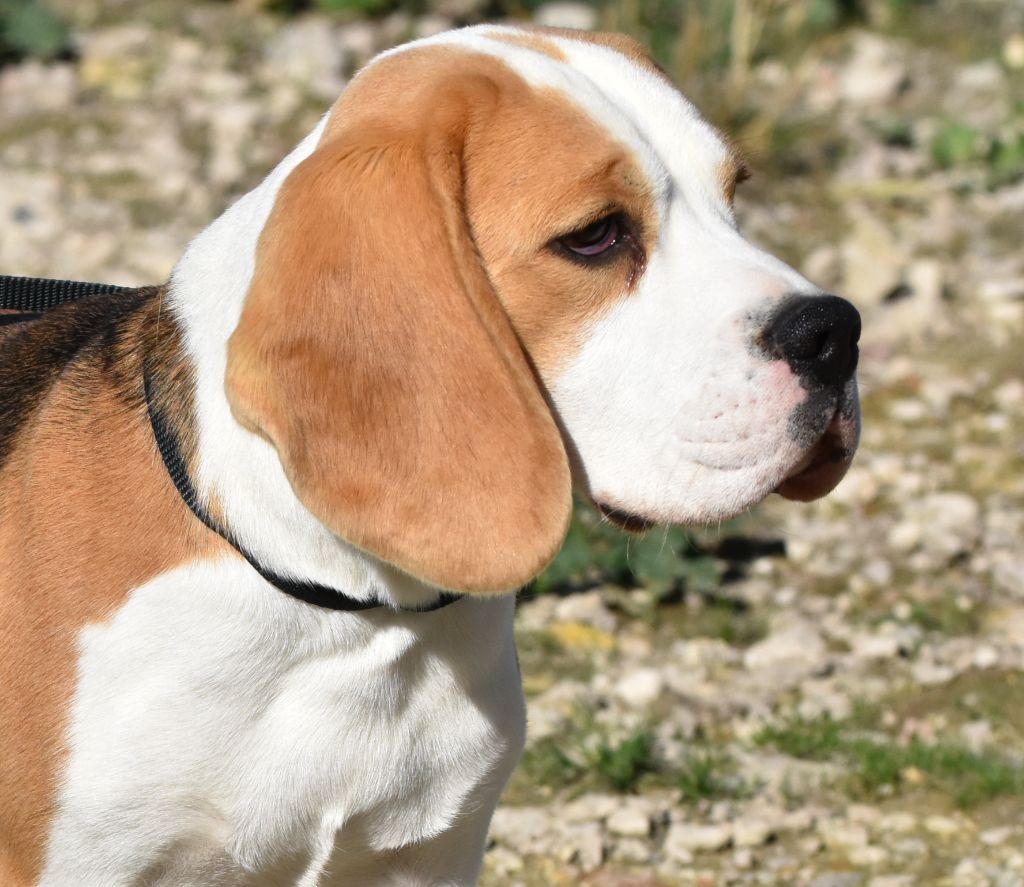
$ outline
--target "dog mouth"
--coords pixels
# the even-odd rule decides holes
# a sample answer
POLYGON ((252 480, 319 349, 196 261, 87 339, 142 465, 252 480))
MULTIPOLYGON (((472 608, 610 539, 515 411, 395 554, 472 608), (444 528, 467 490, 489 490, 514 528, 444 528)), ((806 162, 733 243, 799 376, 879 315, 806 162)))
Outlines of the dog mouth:
POLYGON ((656 521, 641 516, 595 500, 594 505, 604 517, 624 530, 635 533, 642 533, 656 526, 656 521))
MULTIPOLYGON (((603 517, 623 530, 633 533, 642 533, 658 526, 701 523, 714 519, 728 519, 760 501, 772 491, 789 500, 807 502, 823 497, 836 487, 848 471, 859 442, 860 424, 857 394, 854 388, 846 392, 833 407, 823 431, 804 451, 802 456, 786 471, 781 481, 765 479, 763 485, 758 484, 742 507, 707 511, 681 519, 677 516, 641 514, 610 502, 603 497, 587 496, 603 517)), ((829 416, 827 412, 823 416, 819 413, 819 421, 829 416)))
POLYGON ((856 411, 848 411, 839 406, 819 439, 791 469, 775 491, 787 499, 806 502, 823 497, 838 485, 850 466, 858 442, 859 426, 856 411))

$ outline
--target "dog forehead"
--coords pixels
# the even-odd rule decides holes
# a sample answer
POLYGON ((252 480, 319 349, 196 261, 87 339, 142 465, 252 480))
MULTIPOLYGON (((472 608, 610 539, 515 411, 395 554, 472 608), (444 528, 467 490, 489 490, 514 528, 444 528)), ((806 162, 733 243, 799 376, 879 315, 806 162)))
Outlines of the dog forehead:
POLYGON ((482 57, 502 64, 491 67, 492 73, 503 67, 506 83, 517 79, 537 92, 555 93, 565 100, 566 111, 582 112, 609 137, 631 151, 664 206, 672 191, 694 191, 695 198, 705 200, 704 189, 719 194, 724 168, 732 165, 733 151, 714 127, 707 123, 637 42, 625 36, 529 26, 483 25, 437 34, 379 54, 355 79, 330 115, 334 118, 351 113, 354 106, 388 108, 407 91, 411 57, 417 55, 424 60, 419 75, 424 82, 455 70, 470 76, 482 57), (406 56, 402 66, 391 64, 398 56, 406 56), (418 51, 430 48, 432 52, 426 55, 418 51))

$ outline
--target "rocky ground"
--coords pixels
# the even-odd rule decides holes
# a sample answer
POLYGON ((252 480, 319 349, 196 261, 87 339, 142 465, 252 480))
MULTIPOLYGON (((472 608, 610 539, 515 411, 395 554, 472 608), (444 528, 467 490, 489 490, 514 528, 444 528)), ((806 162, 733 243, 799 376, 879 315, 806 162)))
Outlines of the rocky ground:
MULTIPOLYGON (((528 750, 493 822, 485 885, 791 885, 795 887, 1024 886, 1024 187, 1024 8, 1017 2, 947 2, 867 5, 870 14, 800 51, 756 56, 742 76, 746 101, 773 114, 736 123, 755 148, 755 177, 740 197, 743 228, 822 284, 853 299, 865 316, 861 372, 865 419, 862 449, 847 479, 830 498, 808 506, 773 500, 739 522, 697 531, 701 577, 631 588, 602 582, 525 599, 519 613, 520 646, 531 717, 528 750)), ((0 69, 0 271, 127 283, 162 281, 190 236, 251 185, 311 126, 359 65, 382 47, 479 16, 473 0, 443 0, 419 17, 398 12, 375 20, 265 15, 252 3, 68 2, 76 59, 46 63, 29 60, 0 69)), ((588 27, 600 20, 590 7, 560 2, 535 11, 540 20, 588 27)), ((649 540, 628 553, 638 560, 650 556, 649 540)))

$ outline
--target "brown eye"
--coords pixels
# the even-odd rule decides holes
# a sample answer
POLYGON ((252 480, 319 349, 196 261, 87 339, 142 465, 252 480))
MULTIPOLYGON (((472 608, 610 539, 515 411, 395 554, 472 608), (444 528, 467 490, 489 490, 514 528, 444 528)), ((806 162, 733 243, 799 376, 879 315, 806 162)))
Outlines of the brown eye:
POLYGON ((567 249, 576 254, 585 257, 596 256, 606 252, 618 243, 622 234, 622 226, 618 215, 610 215, 560 239, 559 243, 567 249))

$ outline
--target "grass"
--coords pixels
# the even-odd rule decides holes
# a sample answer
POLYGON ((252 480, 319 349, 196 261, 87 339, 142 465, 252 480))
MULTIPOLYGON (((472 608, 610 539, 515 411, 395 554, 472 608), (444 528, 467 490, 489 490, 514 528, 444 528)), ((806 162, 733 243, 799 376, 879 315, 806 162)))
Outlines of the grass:
POLYGON ((587 791, 597 791, 632 794, 654 787, 678 789, 682 803, 695 804, 706 801, 747 797, 751 788, 737 774, 734 759, 723 751, 702 745, 691 748, 680 763, 670 763, 659 756, 653 733, 645 729, 613 738, 594 725, 586 714, 580 712, 563 734, 539 740, 528 747, 504 797, 506 803, 540 803, 559 793, 578 794, 587 791))
POLYGON ((948 590, 937 600, 925 602, 919 601, 912 602, 909 621, 928 632, 937 632, 947 636, 975 635, 980 628, 981 618, 977 607, 967 609, 959 603, 957 594, 953 590, 948 590))
POLYGON ((680 791, 682 801, 693 804, 703 801, 745 797, 750 794, 751 787, 736 776, 734 760, 729 755, 716 749, 697 748, 688 752, 674 779, 674 784, 680 791))
POLYGON ((690 638, 709 638, 721 640, 732 646, 745 648, 765 638, 768 632, 768 622, 762 613, 739 602, 722 595, 703 595, 701 607, 692 608, 684 604, 661 607, 657 614, 657 624, 671 632, 673 637, 690 638))
POLYGON ((975 752, 958 743, 945 741, 925 743, 916 738, 907 743, 864 733, 853 720, 838 721, 826 716, 811 719, 794 717, 776 725, 765 725, 754 739, 759 745, 770 746, 793 757, 811 760, 843 760, 850 769, 848 788, 851 794, 876 796, 920 787, 937 791, 947 796, 959 807, 968 808, 1002 796, 1024 794, 1024 767, 997 752, 975 752))
POLYGON ((615 741, 597 732, 579 732, 578 728, 562 738, 545 738, 527 748, 505 798, 506 802, 520 802, 526 798, 534 800, 538 794, 549 797, 556 792, 571 789, 575 791, 596 790, 630 793, 637 791, 643 777, 660 772, 661 766, 656 757, 653 738, 649 732, 643 730, 615 741))
POLYGON ((630 792, 636 790, 640 780, 643 776, 657 772, 659 768, 654 753, 653 737, 647 732, 640 732, 618 742, 599 741, 593 751, 586 755, 587 764, 600 784, 617 792, 630 792))

